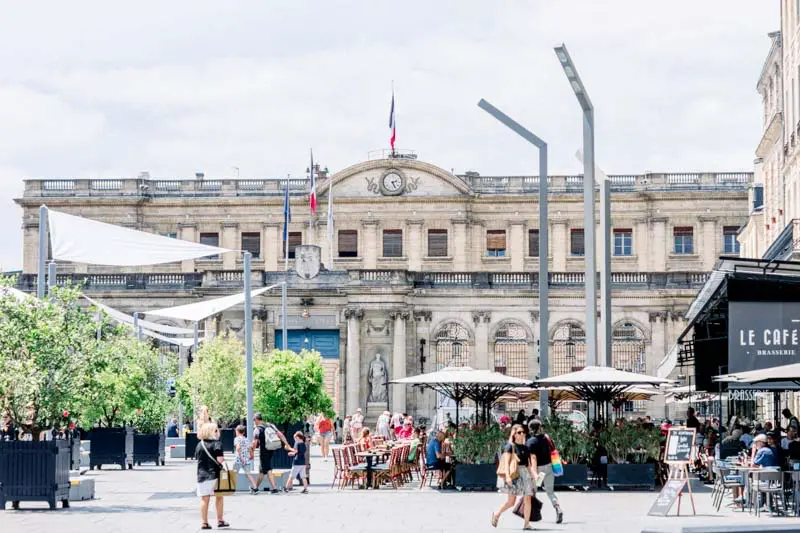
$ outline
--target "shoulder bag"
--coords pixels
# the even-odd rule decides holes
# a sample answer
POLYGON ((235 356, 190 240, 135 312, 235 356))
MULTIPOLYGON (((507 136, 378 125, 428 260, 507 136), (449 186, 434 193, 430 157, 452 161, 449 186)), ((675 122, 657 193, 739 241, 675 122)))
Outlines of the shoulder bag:
POLYGON ((561 477, 564 473, 562 461, 559 451, 556 449, 555 445, 550 436, 545 434, 546 439, 550 450, 550 457, 553 475, 555 477, 561 477))
POLYGON ((513 481, 519 478, 519 459, 514 451, 510 452, 504 452, 501 458, 500 463, 496 472, 498 476, 508 476, 509 479, 513 481))
POLYGON ((201 441, 201 445, 205 453, 220 470, 216 482, 214 490, 215 495, 224 496, 230 495, 236 493, 237 477, 237 473, 230 470, 225 462, 221 464, 209 453, 203 441, 201 441))

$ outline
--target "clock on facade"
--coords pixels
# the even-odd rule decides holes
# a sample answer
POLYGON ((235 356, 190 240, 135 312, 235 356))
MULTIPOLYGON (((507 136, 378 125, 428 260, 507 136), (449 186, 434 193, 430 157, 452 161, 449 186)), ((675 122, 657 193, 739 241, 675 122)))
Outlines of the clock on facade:
POLYGON ((385 173, 381 179, 380 184, 381 192, 385 195, 399 195, 405 190, 405 177, 397 171, 390 171, 385 173))

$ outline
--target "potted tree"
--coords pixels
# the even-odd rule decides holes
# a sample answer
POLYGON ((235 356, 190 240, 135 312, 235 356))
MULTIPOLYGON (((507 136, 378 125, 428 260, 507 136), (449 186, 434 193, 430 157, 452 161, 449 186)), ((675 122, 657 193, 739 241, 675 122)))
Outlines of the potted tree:
POLYGON ((165 421, 172 403, 167 387, 167 381, 166 376, 171 374, 171 367, 176 362, 168 359, 162 363, 155 349, 141 351, 138 363, 143 372, 144 379, 140 383, 141 396, 138 407, 132 416, 132 424, 135 429, 134 440, 134 462, 139 465, 144 462, 153 462, 157 465, 165 465, 165 421))
POLYGON ((660 452, 660 431, 645 429, 631 424, 623 423, 603 429, 600 436, 600 443, 607 451, 610 460, 607 471, 607 485, 610 489, 621 488, 647 488, 652 490, 656 484, 655 464, 660 452))
POLYGON ((554 413, 545 423, 545 432, 551 437, 559 451, 563 464, 564 475, 554 478, 555 487, 568 487, 588 489, 589 485, 589 461, 594 450, 592 441, 584 428, 579 428, 569 420, 554 413))
POLYGON ((456 460, 455 473, 455 485, 460 490, 495 490, 497 486, 497 457, 507 439, 499 425, 494 423, 488 424, 474 423, 460 427, 458 431, 453 437, 453 453, 456 460))
MULTIPOLYGON (((79 292, 73 288, 52 288, 48 300, 18 299, 4 292, 0 293, 0 409, 10 417, 12 425, 32 437, 31 441, 0 442, 0 509, 4 509, 7 501, 11 501, 14 508, 18 508, 21 501, 46 501, 52 510, 60 500, 64 508, 69 506, 69 473, 71 460, 70 445, 68 440, 43 440, 44 432, 60 428, 65 422, 65 412, 79 412, 80 400, 85 391, 93 370, 92 362, 96 357, 95 325, 91 317, 82 312, 78 304, 79 292)), ((0 284, 9 285, 11 280, 1 279, 0 284)))

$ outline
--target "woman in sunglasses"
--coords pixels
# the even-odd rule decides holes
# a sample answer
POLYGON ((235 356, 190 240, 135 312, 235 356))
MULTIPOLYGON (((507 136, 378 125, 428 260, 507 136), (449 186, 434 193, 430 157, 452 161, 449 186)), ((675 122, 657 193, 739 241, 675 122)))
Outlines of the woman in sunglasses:
POLYGON ((498 487, 509 496, 506 501, 497 512, 492 514, 491 523, 493 527, 497 527, 500 516, 515 505, 517 496, 521 496, 523 500, 524 523, 523 530, 531 530, 530 522, 532 503, 532 497, 534 493, 534 480, 536 475, 531 469, 530 452, 525 443, 525 432, 522 425, 516 424, 512 426, 509 442, 504 447, 498 470, 498 487))

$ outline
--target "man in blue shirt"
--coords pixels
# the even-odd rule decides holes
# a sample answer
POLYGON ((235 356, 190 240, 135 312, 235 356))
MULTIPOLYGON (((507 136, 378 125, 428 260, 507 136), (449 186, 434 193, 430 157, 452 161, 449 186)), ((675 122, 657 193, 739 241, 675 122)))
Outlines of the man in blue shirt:
POLYGON ((445 455, 442 450, 442 443, 445 439, 445 432, 439 431, 434 438, 429 441, 426 448, 426 468, 429 470, 438 470, 442 472, 442 478, 439 488, 443 487, 451 472, 450 466, 445 459, 445 455))
POLYGON ((754 464, 763 467, 779 467, 779 460, 772 449, 768 445, 767 435, 761 434, 755 437, 753 441, 756 447, 756 452, 754 460, 754 464))

